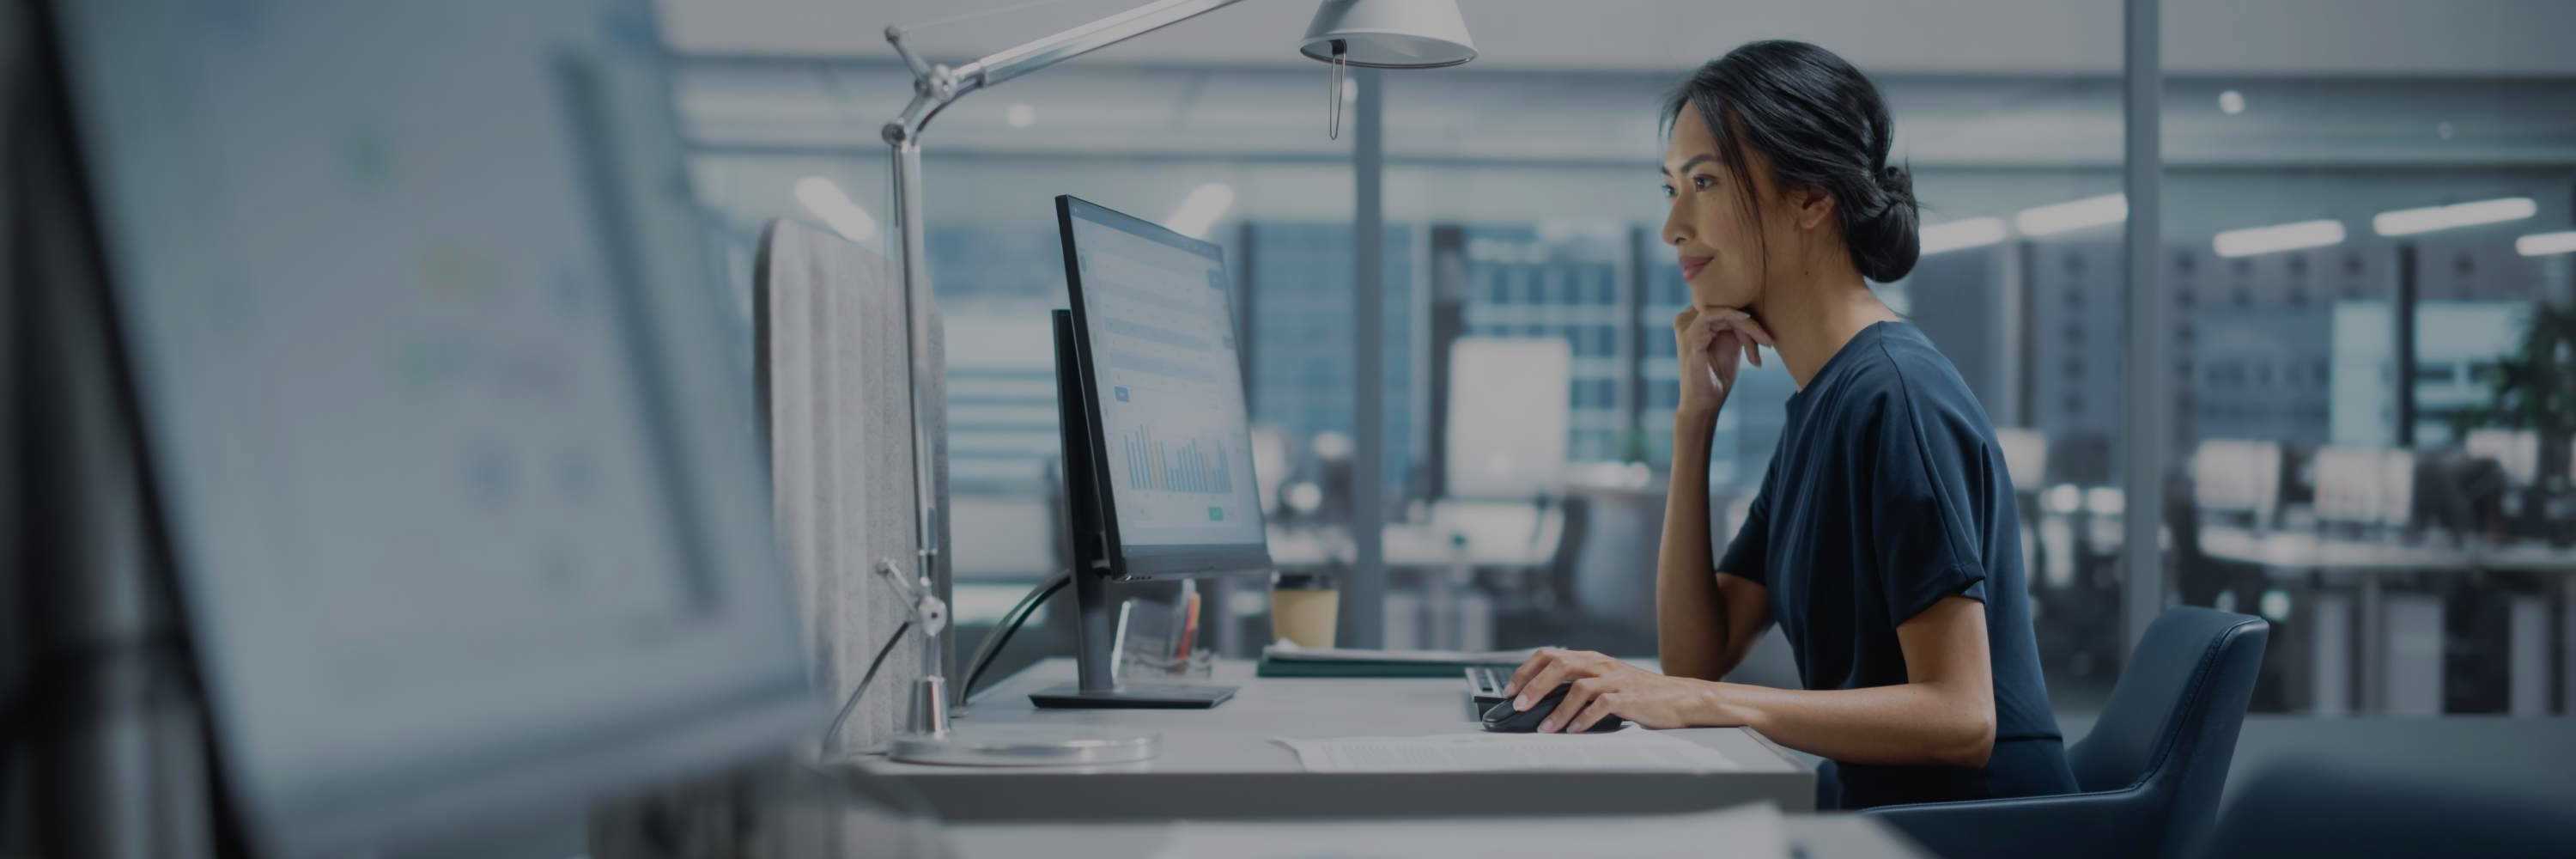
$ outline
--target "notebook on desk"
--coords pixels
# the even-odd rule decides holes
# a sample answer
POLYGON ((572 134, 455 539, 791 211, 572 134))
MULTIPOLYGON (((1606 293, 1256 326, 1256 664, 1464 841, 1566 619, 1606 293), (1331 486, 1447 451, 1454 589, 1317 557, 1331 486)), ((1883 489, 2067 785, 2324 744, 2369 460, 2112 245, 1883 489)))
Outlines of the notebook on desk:
POLYGON ((1256 673, 1263 677, 1457 677, 1462 668, 1473 666, 1517 666, 1526 661, 1536 649, 1483 651, 1350 649, 1340 648, 1306 648, 1288 644, 1275 644, 1264 648, 1256 673))

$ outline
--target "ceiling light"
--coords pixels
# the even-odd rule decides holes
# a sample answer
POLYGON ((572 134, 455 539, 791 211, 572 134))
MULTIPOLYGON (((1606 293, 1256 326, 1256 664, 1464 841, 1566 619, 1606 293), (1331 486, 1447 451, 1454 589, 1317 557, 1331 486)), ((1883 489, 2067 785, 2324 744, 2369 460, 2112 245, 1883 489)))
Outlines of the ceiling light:
POLYGON ((2014 225, 2026 235, 2043 236, 2123 222, 2129 213, 2125 195, 2116 193, 2027 209, 2017 214, 2014 225))
POLYGON ((2219 106, 2223 113, 2230 115, 2240 114, 2245 108, 2245 100, 2243 94, 2236 90, 2230 89, 2219 94, 2218 99, 2219 106))
POLYGON ((2307 221, 2226 231, 2216 234, 2213 243, 2218 256, 2230 258, 2339 244, 2346 239, 2346 230, 2339 220, 2312 220, 2307 221))
POLYGON ((877 227, 875 219, 850 199, 838 185, 828 178, 808 175, 794 182, 793 194, 806 210, 842 236, 854 242, 865 242, 874 237, 877 227))
POLYGON ((2537 206, 2531 198, 2515 197, 2378 213, 2372 220, 2374 231, 2383 236, 2397 236, 2529 218, 2536 214, 2537 206))
POLYGON ((2008 227, 2001 218, 1986 217, 1953 221, 1922 228, 1919 234, 1920 254, 1926 255, 1995 244, 2005 239, 2008 234, 2008 227))
POLYGON ((1230 186, 1222 183, 1206 183, 1193 189, 1164 223, 1166 227, 1178 233, 1204 239, 1219 218, 1229 209, 1235 198, 1235 192, 1230 186))
POLYGON ((2515 243, 2516 252, 2523 256, 2532 257, 2571 253, 2576 253, 2576 230, 2526 235, 2518 238, 2515 243))

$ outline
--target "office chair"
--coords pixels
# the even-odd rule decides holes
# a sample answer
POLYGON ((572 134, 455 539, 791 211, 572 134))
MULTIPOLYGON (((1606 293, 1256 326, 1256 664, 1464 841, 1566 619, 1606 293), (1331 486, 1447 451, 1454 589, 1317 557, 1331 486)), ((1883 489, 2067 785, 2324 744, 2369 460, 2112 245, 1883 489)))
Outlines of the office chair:
POLYGON ((2187 605, 2167 609, 2145 632, 2093 731, 2067 750, 2079 792, 2056 796, 1884 806, 1867 810, 1944 857, 2067 855, 2106 859, 2184 856, 2210 828, 2268 637, 2269 625, 2260 618, 2187 605))
POLYGON ((2297 760, 2264 768, 2239 790, 2200 855, 2209 859, 2399 856, 2558 857, 2576 842, 2576 820, 2561 812, 2566 793, 2498 785, 2489 772, 2422 773, 2404 773, 2339 766, 2316 760, 2297 760))

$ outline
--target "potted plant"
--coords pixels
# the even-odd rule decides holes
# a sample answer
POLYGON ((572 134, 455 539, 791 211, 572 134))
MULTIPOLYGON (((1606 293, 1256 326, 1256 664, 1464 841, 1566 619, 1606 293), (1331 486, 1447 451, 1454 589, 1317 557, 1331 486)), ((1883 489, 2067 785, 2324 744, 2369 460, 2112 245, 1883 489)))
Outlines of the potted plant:
POLYGON ((2525 516, 2544 515, 2556 519, 2569 494, 2571 439, 2576 437, 2576 305, 2544 301, 2535 303, 2519 342, 2494 364, 2479 373, 2489 392, 2484 404, 2455 413, 2451 421, 2456 434, 2477 428, 2508 428, 2535 431, 2540 440, 2537 492, 2525 509, 2525 516))

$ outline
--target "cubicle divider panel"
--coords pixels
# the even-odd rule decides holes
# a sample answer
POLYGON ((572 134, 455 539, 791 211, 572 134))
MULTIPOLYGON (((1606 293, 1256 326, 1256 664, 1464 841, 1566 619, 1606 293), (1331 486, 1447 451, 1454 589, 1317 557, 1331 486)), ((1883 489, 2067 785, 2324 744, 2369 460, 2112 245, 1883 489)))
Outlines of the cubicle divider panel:
MULTIPOLYGON (((815 227, 784 219, 772 221, 763 232, 754 284, 757 363, 780 555, 793 567, 816 686, 836 708, 851 694, 877 651, 909 616, 909 608, 873 571, 881 559, 892 559, 912 575, 922 574, 913 557, 916 529, 903 294, 886 258, 815 227)), ((906 634, 836 739, 841 749, 866 749, 880 744, 895 731, 908 685, 924 673, 922 636, 906 634)), ((944 459, 934 447, 935 479, 944 484, 944 459)), ((931 387, 920 401, 936 405, 940 389, 931 387)), ((933 356, 941 348, 934 323, 933 356)), ((933 420, 933 438, 945 428, 933 420)))

